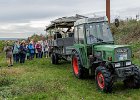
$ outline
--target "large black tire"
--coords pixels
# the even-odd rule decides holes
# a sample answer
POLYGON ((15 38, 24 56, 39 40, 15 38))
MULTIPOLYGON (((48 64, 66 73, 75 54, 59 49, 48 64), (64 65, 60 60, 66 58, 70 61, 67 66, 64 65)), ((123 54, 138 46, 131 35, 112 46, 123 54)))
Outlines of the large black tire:
POLYGON ((72 54, 72 64, 73 72, 76 77, 77 78, 81 79, 86 78, 89 74, 89 73, 88 69, 84 68, 81 62, 81 59, 78 53, 76 52, 78 51, 73 51, 72 54))
POLYGON ((104 67, 102 66, 100 66, 96 68, 95 73, 95 79, 97 86, 98 89, 102 91, 107 93, 108 92, 112 92, 112 88, 113 84, 111 73, 104 67))
POLYGON ((51 63, 54 64, 55 64, 55 59, 54 54, 51 54, 51 63))
POLYGON ((133 71, 134 69, 134 75, 127 77, 124 81, 124 86, 128 88, 140 88, 140 72, 139 68, 135 67, 134 67, 133 71))
POLYGON ((54 64, 58 64, 59 57, 58 56, 56 53, 53 53, 51 56, 51 63, 54 64))

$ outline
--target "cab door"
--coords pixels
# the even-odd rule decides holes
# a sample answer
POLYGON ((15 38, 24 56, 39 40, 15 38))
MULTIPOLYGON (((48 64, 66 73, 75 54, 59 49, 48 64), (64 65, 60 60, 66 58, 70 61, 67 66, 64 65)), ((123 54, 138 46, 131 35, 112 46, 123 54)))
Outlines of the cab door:
POLYGON ((75 41, 74 47, 79 53, 81 57, 82 63, 84 67, 89 68, 88 65, 87 49, 86 39, 85 30, 85 25, 81 24, 83 25, 79 25, 75 27, 75 31, 74 35, 75 41))

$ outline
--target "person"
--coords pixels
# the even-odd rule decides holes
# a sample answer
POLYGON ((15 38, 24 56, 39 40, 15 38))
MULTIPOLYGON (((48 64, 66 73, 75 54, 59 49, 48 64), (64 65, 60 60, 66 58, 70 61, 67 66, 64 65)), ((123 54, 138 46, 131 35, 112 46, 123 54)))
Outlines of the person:
POLYGON ((42 58, 42 46, 40 41, 38 41, 36 45, 37 53, 38 51, 38 56, 36 57, 41 58, 42 58))
POLYGON ((31 39, 32 44, 34 48, 33 59, 35 56, 35 43, 34 39, 31 39))
POLYGON ((40 43, 42 47, 41 54, 41 58, 42 58, 44 54, 44 49, 45 51, 44 47, 45 49, 44 41, 42 40, 41 39, 40 43))
POLYGON ((27 48, 26 50, 26 45, 24 41, 22 41, 19 48, 19 53, 20 59, 20 63, 25 63, 26 54, 27 48))
POLYGON ((49 57, 48 52, 48 44, 46 40, 45 43, 45 48, 44 52, 45 50, 44 54, 47 59, 49 57))
POLYGON ((35 45, 35 53, 37 59, 38 57, 38 52, 37 48, 38 42, 36 42, 35 45))
POLYGON ((35 50, 32 40, 27 47, 29 50, 30 55, 30 59, 31 61, 34 57, 35 50))
POLYGON ((19 62, 19 46, 20 46, 18 41, 15 41, 13 48, 13 54, 14 62, 17 62, 15 63, 19 62))
POLYGON ((6 46, 4 48, 5 53, 6 51, 6 56, 8 67, 14 66, 13 65, 13 54, 12 50, 13 50, 12 46, 11 46, 9 41, 8 41, 6 46))
POLYGON ((28 46, 29 44, 27 42, 26 47, 27 51, 26 52, 27 60, 31 59, 30 58, 30 52, 28 46))

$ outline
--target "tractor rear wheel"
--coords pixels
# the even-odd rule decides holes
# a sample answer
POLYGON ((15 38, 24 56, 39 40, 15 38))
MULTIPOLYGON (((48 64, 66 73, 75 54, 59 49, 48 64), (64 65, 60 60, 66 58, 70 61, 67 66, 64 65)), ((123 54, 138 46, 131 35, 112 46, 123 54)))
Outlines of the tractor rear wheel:
POLYGON ((134 75, 126 78, 124 81, 124 86, 128 88, 140 88, 140 70, 136 67, 134 67, 134 75))
POLYGON ((113 84, 111 73, 104 67, 100 66, 96 68, 95 73, 95 78, 98 89, 100 89, 102 91, 107 93, 108 92, 112 92, 112 88, 113 84))
POLYGON ((72 64, 73 72, 76 77, 80 79, 87 77, 89 72, 88 69, 87 69, 82 66, 81 59, 79 55, 76 51, 73 51, 72 54, 72 64))

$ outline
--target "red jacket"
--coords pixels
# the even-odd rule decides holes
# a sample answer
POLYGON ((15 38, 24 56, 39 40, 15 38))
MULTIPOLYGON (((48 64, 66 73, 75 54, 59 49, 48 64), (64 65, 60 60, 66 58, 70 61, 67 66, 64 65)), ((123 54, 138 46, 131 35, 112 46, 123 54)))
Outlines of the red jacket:
POLYGON ((38 52, 42 51, 42 47, 41 44, 36 44, 36 47, 34 48, 36 48, 38 52))

